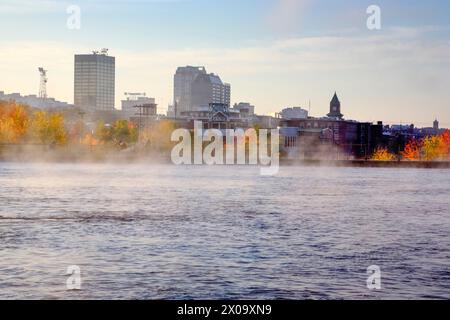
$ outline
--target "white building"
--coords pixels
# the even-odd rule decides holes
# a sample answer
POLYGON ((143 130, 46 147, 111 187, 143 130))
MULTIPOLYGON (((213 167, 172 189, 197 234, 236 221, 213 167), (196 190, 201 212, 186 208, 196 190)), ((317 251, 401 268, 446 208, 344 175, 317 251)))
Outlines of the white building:
POLYGON ((93 52, 93 54, 89 54, 75 55, 75 72, 74 95, 74 105, 87 111, 113 111, 115 103, 115 58, 107 55, 107 48, 99 52, 93 52))
POLYGON ((277 117, 283 119, 287 120, 306 119, 308 118, 308 111, 300 107, 291 107, 283 109, 279 114, 278 112, 277 117))
POLYGON ((36 95, 29 95, 23 96, 19 93, 6 94, 2 91, 0 91, 0 100, 7 101, 16 101, 14 102, 25 104, 35 108, 45 109, 52 108, 64 108, 73 107, 73 105, 63 102, 56 100, 53 98, 40 98, 36 95))
POLYGON ((214 74, 207 74, 205 67, 198 67, 188 66, 186 67, 179 67, 174 76, 174 98, 173 113, 177 117, 186 112, 199 110, 199 109, 207 107, 212 103, 230 105, 231 93, 231 87, 229 84, 223 83, 219 76, 214 74))
POLYGON ((122 113, 127 117, 131 117, 136 115, 138 111, 137 107, 150 104, 155 104, 155 98, 152 98, 141 95, 139 96, 135 96, 131 95, 126 98, 126 99, 121 101, 121 103, 122 113))

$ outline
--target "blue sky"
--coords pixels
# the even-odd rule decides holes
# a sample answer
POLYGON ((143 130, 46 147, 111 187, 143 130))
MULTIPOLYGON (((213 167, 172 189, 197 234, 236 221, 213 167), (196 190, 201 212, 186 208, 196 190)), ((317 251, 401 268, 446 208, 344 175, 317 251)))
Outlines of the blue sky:
POLYGON ((157 98, 162 110, 171 102, 173 73, 178 65, 205 65, 208 71, 218 73, 223 80, 232 83, 232 102, 248 101, 256 105, 258 112, 262 114, 274 113, 286 106, 306 106, 311 99, 313 115, 321 116, 326 113, 331 95, 338 90, 346 117, 361 120, 381 120, 429 126, 436 116, 445 125, 450 127, 450 94, 448 88, 450 81, 450 1, 358 0, 339 1, 329 0, 99 0, 62 1, 41 0, 0 0, 0 89, 9 92, 36 93, 38 85, 37 67, 41 65, 49 70, 49 92, 52 97, 73 102, 73 54, 107 47, 117 59, 117 104, 125 91, 144 91, 157 98), (371 31, 366 28, 366 8, 372 4, 380 5, 382 16, 382 30, 371 31), (66 7, 77 4, 81 10, 81 30, 68 30, 66 7))

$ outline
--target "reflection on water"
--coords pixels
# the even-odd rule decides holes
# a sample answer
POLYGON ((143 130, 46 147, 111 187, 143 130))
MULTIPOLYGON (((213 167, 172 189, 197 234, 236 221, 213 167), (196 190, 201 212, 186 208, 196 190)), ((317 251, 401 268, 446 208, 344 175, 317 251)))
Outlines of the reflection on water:
POLYGON ((199 167, 55 164, 47 165, 13 164, 0 163, 0 298, 108 299, 113 298, 161 299, 221 298, 276 299, 429 298, 450 298, 450 171, 413 169, 283 168, 277 177, 261 177, 258 168, 240 167, 199 167), (82 274, 82 291, 66 291, 66 272, 69 265, 80 265, 82 274), (379 265, 382 271, 382 291, 369 291, 366 286, 366 268, 371 265, 379 265))

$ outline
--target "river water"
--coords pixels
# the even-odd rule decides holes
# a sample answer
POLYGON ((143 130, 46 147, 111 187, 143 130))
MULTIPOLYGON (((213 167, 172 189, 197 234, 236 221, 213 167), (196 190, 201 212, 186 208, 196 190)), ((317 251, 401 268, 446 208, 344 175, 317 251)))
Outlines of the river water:
POLYGON ((168 165, 60 164, 22 164, 0 163, 0 298, 9 299, 285 299, 450 299, 450 170, 360 168, 282 167, 279 175, 271 177, 260 176, 257 167, 179 167, 168 165), (66 290, 67 268, 76 264, 81 270, 81 290, 66 290), (373 265, 381 268, 381 290, 369 290, 366 283, 368 267, 373 265))

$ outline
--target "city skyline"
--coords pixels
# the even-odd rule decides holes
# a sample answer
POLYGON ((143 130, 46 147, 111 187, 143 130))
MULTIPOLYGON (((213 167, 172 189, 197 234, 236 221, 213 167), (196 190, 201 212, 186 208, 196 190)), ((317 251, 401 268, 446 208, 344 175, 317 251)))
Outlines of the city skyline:
POLYGON ((450 53, 449 22, 445 19, 450 5, 443 1, 435 1, 425 4, 416 1, 391 4, 386 1, 377 1, 382 10, 382 30, 370 32, 365 26, 367 15, 365 10, 370 3, 365 1, 353 1, 340 5, 327 1, 249 1, 239 7, 239 12, 232 11, 235 1, 214 1, 214 5, 203 1, 114 1, 110 4, 98 1, 76 1, 81 9, 81 30, 67 30, 66 25, 68 3, 63 1, 3 1, 0 6, 2 43, 0 53, 2 68, 1 91, 28 94, 37 93, 39 80, 36 68, 41 65, 48 69, 48 95, 73 104, 73 55, 107 47, 117 59, 116 107, 120 106, 124 91, 143 91, 154 97, 164 113, 173 96, 173 74, 178 66, 201 65, 219 75, 233 86, 232 104, 244 101, 255 105, 259 114, 272 114, 287 106, 307 107, 311 99, 311 115, 327 114, 330 95, 337 91, 347 119, 373 121, 382 120, 386 123, 413 123, 419 126, 431 126, 434 119, 438 119, 442 127, 450 127, 450 115, 448 111, 450 95, 445 85, 450 82, 448 57, 450 53), (217 28, 204 28, 207 15, 215 18, 217 28), (430 10, 438 11, 431 16, 430 10))

